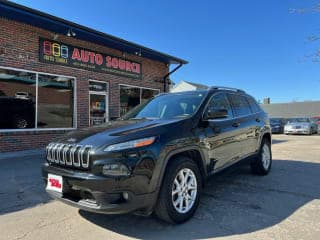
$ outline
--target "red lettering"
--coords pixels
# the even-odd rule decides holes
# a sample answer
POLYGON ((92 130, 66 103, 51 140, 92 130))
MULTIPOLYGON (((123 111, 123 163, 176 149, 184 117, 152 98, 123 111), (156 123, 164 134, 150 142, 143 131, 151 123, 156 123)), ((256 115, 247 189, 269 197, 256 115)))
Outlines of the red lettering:
POLYGON ((126 61, 126 71, 130 71, 131 73, 132 69, 132 63, 128 61, 126 61))
POLYGON ((90 62, 90 63, 94 64, 95 62, 95 53, 93 52, 89 52, 90 62))
POLYGON ((140 64, 136 63, 132 63, 132 70, 135 74, 136 73, 140 74, 140 64))
POLYGON ((60 180, 53 179, 49 179, 49 181, 52 187, 61 188, 62 187, 59 181, 60 180))
POLYGON ((101 54, 96 54, 95 58, 96 62, 98 65, 102 65, 103 61, 103 58, 101 54))
POLYGON ((106 59, 106 66, 110 68, 112 65, 112 58, 109 56, 107 56, 106 59))
POLYGON ((74 48, 72 55, 72 59, 75 60, 81 61, 81 57, 79 51, 79 49, 78 48, 74 48))
POLYGON ((125 70, 126 66, 126 64, 125 60, 119 59, 119 67, 121 70, 125 70))
POLYGON ((112 67, 114 68, 118 68, 118 59, 116 58, 112 58, 112 67))
POLYGON ((88 62, 89 60, 88 51, 82 50, 81 51, 81 61, 84 62, 88 62))

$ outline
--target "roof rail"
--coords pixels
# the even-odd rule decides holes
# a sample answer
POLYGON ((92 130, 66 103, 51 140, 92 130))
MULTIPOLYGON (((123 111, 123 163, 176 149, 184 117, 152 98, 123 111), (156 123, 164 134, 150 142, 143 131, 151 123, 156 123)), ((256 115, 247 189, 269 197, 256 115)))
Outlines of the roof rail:
POLYGON ((244 93, 246 92, 240 89, 228 87, 220 86, 211 86, 210 89, 213 90, 228 90, 238 92, 244 93))

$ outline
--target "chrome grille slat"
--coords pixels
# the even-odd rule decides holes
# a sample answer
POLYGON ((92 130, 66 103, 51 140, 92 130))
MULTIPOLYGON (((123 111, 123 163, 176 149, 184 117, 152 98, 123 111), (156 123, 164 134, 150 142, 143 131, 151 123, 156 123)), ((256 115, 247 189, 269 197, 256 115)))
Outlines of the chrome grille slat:
POLYGON ((56 164, 64 166, 72 167, 80 169, 87 169, 89 168, 90 158, 90 152, 92 148, 92 146, 88 145, 78 145, 58 143, 50 143, 46 148, 46 155, 48 162, 49 162, 56 165, 56 164))

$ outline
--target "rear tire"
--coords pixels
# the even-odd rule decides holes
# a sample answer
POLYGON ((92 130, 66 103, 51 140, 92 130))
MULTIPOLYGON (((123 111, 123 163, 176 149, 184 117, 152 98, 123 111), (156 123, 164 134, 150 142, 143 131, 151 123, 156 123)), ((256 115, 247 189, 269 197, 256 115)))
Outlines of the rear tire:
POLYGON ((159 195, 158 201, 155 208, 155 213, 158 218, 169 223, 175 224, 184 222, 190 219, 194 214, 199 204, 202 187, 202 178, 197 164, 191 159, 187 157, 182 156, 174 159, 167 166, 159 195))
POLYGON ((269 141, 265 138, 263 138, 258 155, 257 156, 251 163, 251 170, 253 174, 262 175, 266 175, 270 172, 272 164, 272 160, 271 145, 269 141))

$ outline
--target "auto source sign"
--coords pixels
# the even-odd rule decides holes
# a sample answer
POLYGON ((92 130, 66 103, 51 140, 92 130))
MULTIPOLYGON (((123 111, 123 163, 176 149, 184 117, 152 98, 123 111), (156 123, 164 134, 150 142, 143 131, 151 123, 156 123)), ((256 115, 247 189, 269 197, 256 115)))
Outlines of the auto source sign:
POLYGON ((40 61, 50 63, 62 65, 84 69, 88 70, 124 76, 137 79, 141 79, 142 75, 141 63, 136 62, 110 55, 97 52, 90 50, 69 45, 62 43, 56 42, 51 40, 40 38, 39 43, 40 61))

